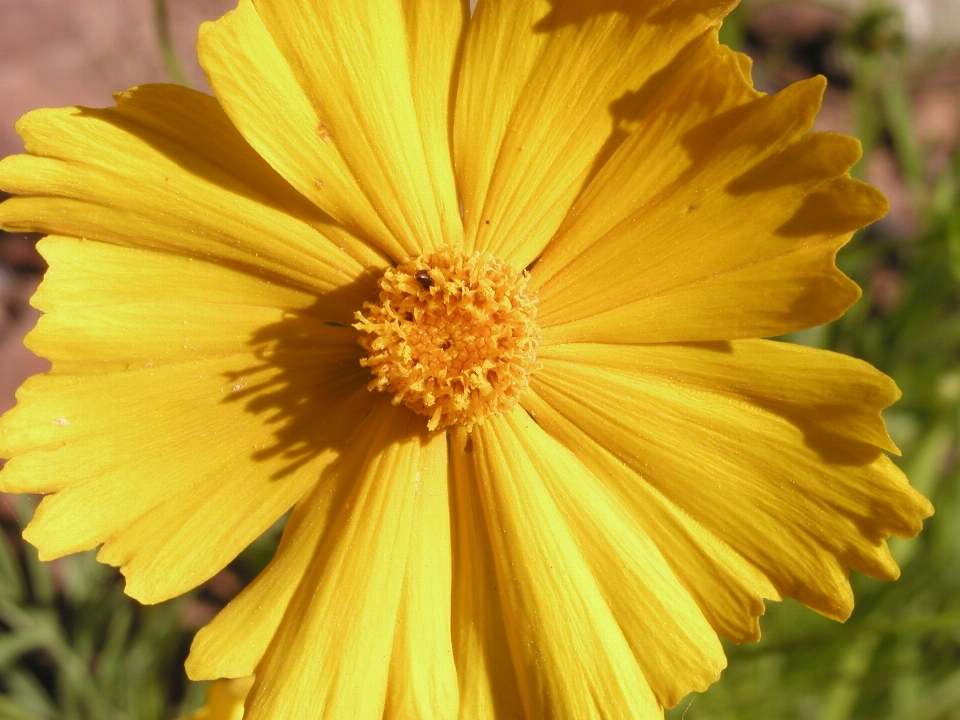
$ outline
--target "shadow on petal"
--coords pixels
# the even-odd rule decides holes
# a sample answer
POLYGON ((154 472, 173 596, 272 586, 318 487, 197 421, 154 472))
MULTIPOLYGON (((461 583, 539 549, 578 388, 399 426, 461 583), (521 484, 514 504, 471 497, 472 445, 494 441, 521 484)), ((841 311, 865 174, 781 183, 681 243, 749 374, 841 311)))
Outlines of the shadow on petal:
POLYGON ((291 311, 281 321, 258 329, 249 340, 258 363, 226 375, 235 390, 223 402, 245 402, 246 411, 263 417, 265 423, 274 427, 271 443, 254 449, 251 456, 255 461, 281 457, 288 461, 272 478, 281 480, 329 450, 340 451, 380 396, 366 389, 371 373, 358 362, 365 354, 357 342, 357 331, 345 323, 341 311, 344 300, 361 296, 376 299, 375 274, 371 272, 337 290, 320 296, 313 305, 303 310, 291 311))
POLYGON ((612 13, 618 13, 630 17, 633 22, 660 25, 665 24, 698 14, 719 19, 729 12, 734 3, 729 0, 689 0, 685 2, 659 2, 639 3, 634 0, 549 0, 552 10, 533 27, 537 32, 551 32, 567 26, 586 24, 592 17, 612 13))
MULTIPOLYGON (((803 404, 774 399, 760 392, 740 391, 740 395, 750 403, 787 421, 803 433, 805 445, 815 452, 824 462, 846 466, 865 466, 874 462, 883 452, 883 448, 851 436, 860 427, 871 426, 884 432, 879 405, 871 411, 865 411, 862 407, 849 403, 811 403, 803 404)), ((731 342, 700 342, 696 343, 676 343, 677 347, 693 347, 731 356, 734 351, 731 342)))

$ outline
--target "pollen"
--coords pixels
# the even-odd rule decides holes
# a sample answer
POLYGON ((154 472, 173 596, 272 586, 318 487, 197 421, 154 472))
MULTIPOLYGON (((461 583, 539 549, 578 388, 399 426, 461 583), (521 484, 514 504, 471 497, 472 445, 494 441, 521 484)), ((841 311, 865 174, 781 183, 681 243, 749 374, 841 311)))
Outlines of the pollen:
POLYGON ((506 263, 485 252, 466 255, 446 249, 435 254, 419 256, 386 271, 380 282, 379 302, 366 304, 356 315, 361 345, 368 354, 360 363, 370 369, 373 376, 368 389, 393 394, 392 401, 429 418, 428 429, 435 430, 459 424, 470 429, 486 419, 513 409, 528 387, 530 374, 536 369, 540 331, 536 321, 536 298, 527 292, 528 274, 515 272, 506 263))

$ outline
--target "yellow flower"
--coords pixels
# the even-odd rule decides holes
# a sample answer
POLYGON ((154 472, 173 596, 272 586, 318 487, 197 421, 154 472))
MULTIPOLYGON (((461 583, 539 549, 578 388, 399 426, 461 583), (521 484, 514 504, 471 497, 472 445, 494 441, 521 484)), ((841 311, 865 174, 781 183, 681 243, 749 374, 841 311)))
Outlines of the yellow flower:
POLYGON ((235 11, 202 29, 198 52, 217 98, 175 86, 144 86, 119 95, 115 109, 37 110, 18 124, 29 153, 2 161, 0 187, 19 196, 0 206, 3 227, 51 234, 40 246, 52 269, 34 301, 46 313, 29 342, 53 363, 53 372, 27 382, 2 426, 3 490, 47 494, 25 536, 48 558, 101 546, 100 560, 122 567, 131 596, 152 603, 183 593, 215 574, 288 509, 293 509, 273 563, 196 638, 187 668, 194 679, 256 675, 246 719, 651 718, 716 679, 725 662, 718 634, 737 642, 756 639, 764 600, 790 596, 837 620, 852 612, 849 569, 887 580, 899 575, 885 538, 914 536, 932 510, 883 451, 897 452, 878 413, 899 395, 891 379, 852 358, 761 339, 835 320, 858 296, 858 288, 833 265, 837 248, 887 208, 881 194, 845 174, 861 153, 853 138, 810 131, 825 83, 816 77, 769 97, 752 89, 749 60, 717 44, 717 28, 730 0, 482 0, 473 18, 461 0, 242 0, 235 11))
POLYGON ((207 688, 207 701, 203 708, 188 716, 180 720, 242 720, 244 713, 244 702, 254 681, 253 676, 229 680, 218 680, 211 682, 207 688))

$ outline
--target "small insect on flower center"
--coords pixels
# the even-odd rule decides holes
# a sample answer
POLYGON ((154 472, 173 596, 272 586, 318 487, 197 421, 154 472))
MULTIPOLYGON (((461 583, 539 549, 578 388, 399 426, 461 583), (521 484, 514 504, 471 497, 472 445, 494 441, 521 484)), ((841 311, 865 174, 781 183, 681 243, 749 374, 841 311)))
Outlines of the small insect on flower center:
POLYGON ((456 251, 448 250, 417 257, 386 271, 380 282, 379 303, 367 303, 356 315, 361 344, 369 355, 360 361, 375 376, 368 388, 394 394, 392 399, 429 418, 428 427, 432 431, 454 425, 473 426, 513 408, 528 387, 530 374, 536 369, 540 331, 536 321, 536 299, 526 293, 528 274, 515 272, 502 261, 484 252, 467 256, 456 251))

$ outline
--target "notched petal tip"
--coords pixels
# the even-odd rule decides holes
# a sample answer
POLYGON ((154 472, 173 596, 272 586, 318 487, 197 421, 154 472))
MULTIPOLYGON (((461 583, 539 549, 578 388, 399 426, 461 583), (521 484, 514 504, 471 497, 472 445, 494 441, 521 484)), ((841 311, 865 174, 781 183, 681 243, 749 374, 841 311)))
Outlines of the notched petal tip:
POLYGON ((96 557, 98 561, 118 568, 125 581, 124 588, 124 593, 138 602, 145 605, 154 605, 176 597, 192 588, 171 590, 169 587, 159 586, 149 582, 144 573, 134 570, 130 567, 131 563, 119 564, 110 557, 105 557, 103 547, 96 557))
POLYGON ((905 532, 896 532, 892 534, 904 540, 909 540, 914 538, 922 531, 924 521, 934 515, 936 511, 935 507, 930 499, 914 488, 910 486, 911 495, 910 500, 912 506, 909 510, 914 514, 914 522, 912 527, 905 532))
POLYGON ((768 157, 733 179, 723 188, 726 192, 736 196, 767 192, 772 189, 793 186, 810 186, 830 180, 847 172, 859 159, 861 152, 860 143, 853 138, 836 133, 824 132, 811 132, 780 152, 768 157))
POLYGON ((787 87, 787 90, 792 89, 802 97, 806 98, 814 108, 814 113, 819 112, 827 85, 827 78, 821 74, 798 81, 787 87))
POLYGON ((78 552, 88 551, 96 547, 96 543, 84 542, 65 542, 56 527, 50 527, 55 521, 55 510, 53 506, 56 494, 52 494, 43 498, 35 510, 34 517, 23 530, 22 537, 37 549, 39 559, 44 562, 51 561, 78 552))

